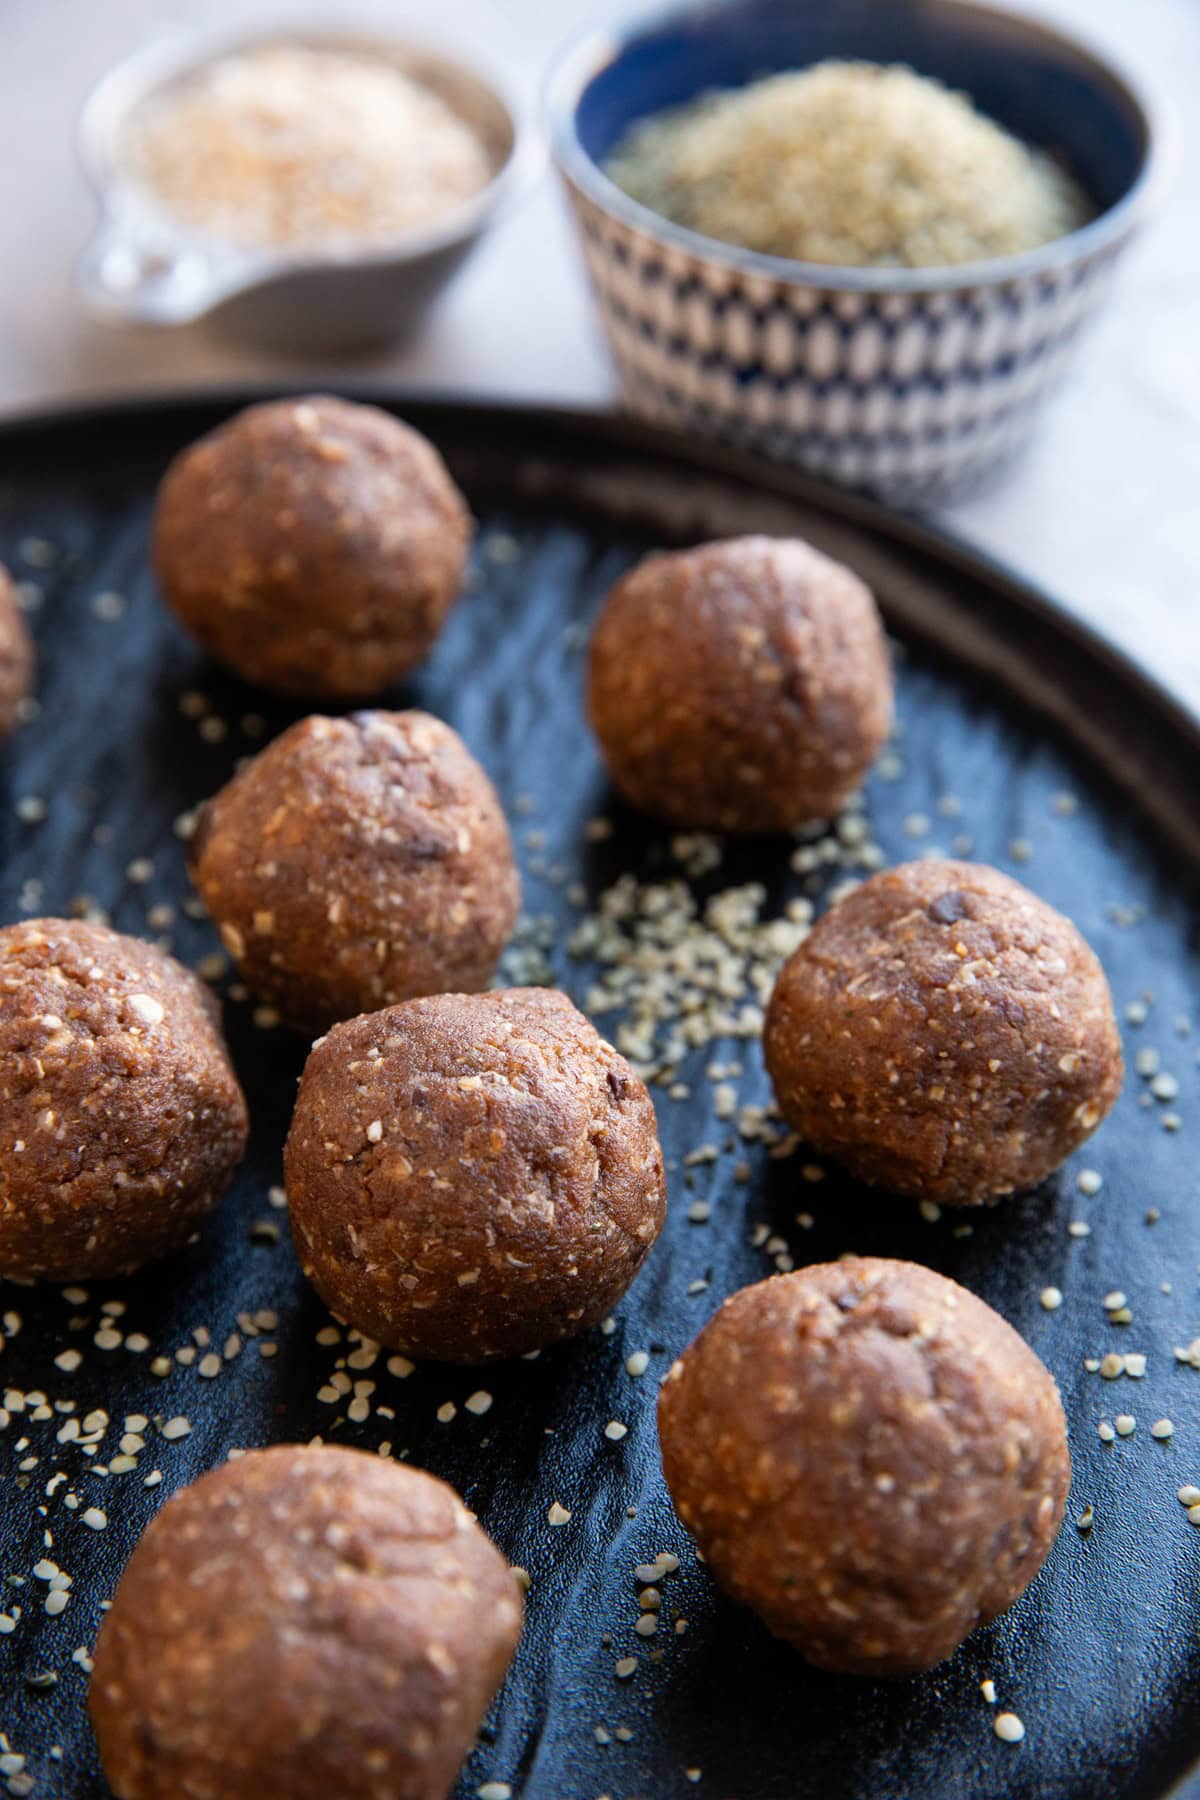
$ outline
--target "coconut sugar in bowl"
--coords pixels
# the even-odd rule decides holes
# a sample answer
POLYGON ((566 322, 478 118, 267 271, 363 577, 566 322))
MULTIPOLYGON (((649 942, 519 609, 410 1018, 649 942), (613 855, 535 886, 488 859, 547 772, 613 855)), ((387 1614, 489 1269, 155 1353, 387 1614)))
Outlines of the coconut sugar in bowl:
POLYGON ((92 309, 111 319, 169 326, 212 317, 222 328, 285 348, 347 348, 400 335, 424 310, 531 168, 531 148, 497 83, 443 53, 381 38, 307 33, 153 46, 114 68, 91 94, 80 123, 80 155, 102 203, 104 220, 77 267, 78 286, 92 309))

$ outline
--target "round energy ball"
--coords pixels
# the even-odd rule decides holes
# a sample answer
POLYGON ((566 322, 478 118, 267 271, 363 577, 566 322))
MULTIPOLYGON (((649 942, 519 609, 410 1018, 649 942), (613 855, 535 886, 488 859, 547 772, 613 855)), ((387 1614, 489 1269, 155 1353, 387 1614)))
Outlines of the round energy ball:
POLYGON ((1032 1350, 998 1314, 964 1288, 925 1267, 890 1259, 849 1257, 757 1283, 732 1296, 670 1371, 659 1397, 659 1425, 665 1474, 676 1507, 720 1584, 819 1667, 869 1676, 925 1670, 949 1656, 973 1629, 1007 1609, 1034 1579, 1056 1537, 1071 1477, 1066 1428, 1055 1382, 1032 1350))
POLYGON ((331 1310, 371 1338, 420 1358, 472 1363, 529 1352, 575 1334, 604 1318, 627 1289, 660 1231, 665 1209, 665 1179, 653 1105, 642 1081, 561 992, 530 988, 415 1000, 338 1025, 313 1048, 303 1075, 283 1163, 292 1228, 301 1265, 331 1310))
POLYGON ((1072 923, 1013 879, 989 867, 938 859, 906 864, 873 876, 827 912, 783 967, 769 1005, 764 1036, 765 1059, 782 1113, 810 1146, 839 1160, 860 1179, 907 1195, 952 1205, 976 1204, 1038 1184, 1093 1132, 1118 1097, 1124 1071, 1109 987, 1095 955, 1072 923))
POLYGON ((128 1562, 97 1642, 88 1704, 106 1776, 119 1800, 257 1800, 444 1800, 517 1645, 523 1612, 517 1582, 508 1564, 446 1484, 417 1469, 349 1448, 277 1446, 225 1463, 175 1495, 149 1525, 128 1562))
POLYGON ((621 794, 637 808, 675 824, 727 832, 771 832, 834 815, 860 782, 888 732, 893 692, 883 630, 871 593, 857 575, 800 540, 756 536, 711 543, 692 550, 647 557, 609 592, 592 635, 589 669, 589 712, 610 776, 621 794))
POLYGON ((377 408, 319 395, 253 405, 176 456, 160 486, 153 527, 152 556, 157 578, 170 605, 201 646, 250 681, 308 696, 369 697, 398 680, 427 655, 461 586, 470 535, 470 514, 436 450, 423 436, 377 408))
POLYGON ((6 738, 20 721, 21 705, 32 689, 34 671, 34 649, 26 623, 18 605, 13 584, 5 568, 0 564, 0 739, 6 738))
POLYGON ((80 921, 35 918, 0 930, 0 1276, 65 1282, 127 1273, 186 1244, 221 1198, 246 1147, 248 1114, 221 1035, 217 1002, 191 972, 150 944, 80 921))
POLYGON ((319 1027, 411 997, 449 989, 475 990, 487 985, 511 932, 520 903, 520 885, 503 808, 487 775, 452 728, 425 713, 362 712, 343 719, 310 717, 294 725, 267 747, 203 808, 188 846, 193 882, 246 982, 292 1022, 319 1027))

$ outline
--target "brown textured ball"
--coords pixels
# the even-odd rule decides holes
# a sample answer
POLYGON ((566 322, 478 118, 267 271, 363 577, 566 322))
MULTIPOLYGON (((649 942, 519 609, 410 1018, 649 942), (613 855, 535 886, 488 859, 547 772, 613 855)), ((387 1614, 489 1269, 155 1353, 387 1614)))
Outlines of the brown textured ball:
POLYGON ((248 1454, 205 1475, 171 1499, 145 1532, 129 1560, 97 1642, 89 1705, 105 1773, 120 1800, 444 1800, 516 1646, 522 1611, 517 1583, 507 1563, 446 1484, 416 1469, 348 1448, 281 1446, 248 1454))
POLYGON ((470 533, 469 513, 435 448, 418 433, 377 408, 319 395, 252 406, 175 457, 160 487, 153 528, 152 556, 159 583, 172 608, 202 646, 250 681, 311 696, 368 697, 396 681, 426 656, 461 586, 470 533))
POLYGON ((218 1008, 211 994, 187 969, 151 945, 84 922, 37 918, 0 931, 0 1275, 66 1281, 123 1274, 184 1245, 218 1203, 245 1151, 247 1112, 220 1033, 218 1008))
POLYGON ((504 813, 487 775, 452 728, 424 713, 363 712, 343 719, 310 717, 289 728, 204 807, 189 845, 192 879, 247 983, 295 1023, 315 1028, 421 994, 486 986, 511 932, 520 903, 520 886, 504 813))
POLYGON ((331 1310, 372 1338, 418 1356, 467 1363, 528 1352, 574 1334, 604 1318, 628 1287, 661 1229, 665 1205, 664 1171, 653 1106, 644 1084, 561 992, 515 988, 476 996, 444 994, 358 1018, 331 1031, 308 1058, 285 1151, 285 1176, 293 1230, 302 1266, 331 1310))
POLYGON ((731 1297, 670 1372, 658 1401, 664 1471, 676 1507, 720 1583, 814 1663, 833 1670, 874 1676, 918 1672, 946 1659, 971 1630, 1009 1608, 1034 1578, 1056 1537, 1071 1476, 1065 1422, 1054 1381, 1027 1343, 984 1302, 928 1268, 889 1259, 851 1257, 760 1282, 731 1297))
POLYGON ((1099 1124, 1116 1100, 1124 1070, 1108 984, 1098 961, 1073 924, 1014 880, 986 866, 927 859, 872 876, 823 917, 780 972, 768 1011, 764 1041, 767 1065, 782 1113, 811 1146, 840 1160, 859 1178, 904 1194, 950 1204, 974 1204, 1034 1186, 1061 1163, 1099 1124))
POLYGON ((891 715, 891 679, 883 631, 871 593, 854 573, 799 540, 746 537, 647 558, 610 590, 590 642, 589 692, 591 717, 612 781, 633 806, 677 824, 729 832, 779 831, 835 813, 861 780, 887 733, 891 715))
POLYGON ((34 670, 34 649, 24 618, 18 606, 13 585, 6 569, 0 564, 0 740, 8 736, 20 721, 20 706, 32 689, 34 670))

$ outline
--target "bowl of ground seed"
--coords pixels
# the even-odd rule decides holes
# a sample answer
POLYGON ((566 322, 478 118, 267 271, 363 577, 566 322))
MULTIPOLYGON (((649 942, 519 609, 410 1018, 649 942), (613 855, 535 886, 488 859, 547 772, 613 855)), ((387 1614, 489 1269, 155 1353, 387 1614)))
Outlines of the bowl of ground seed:
POLYGON ((1152 112, 1125 77, 1082 45, 1032 20, 960 0, 718 1, 580 42, 554 71, 547 98, 551 139, 626 405, 653 422, 720 437, 909 505, 929 504, 972 488, 1005 466, 1026 443, 1084 328, 1107 294, 1117 261, 1151 208, 1161 162, 1152 112))
POLYGON ((352 32, 306 30, 241 38, 186 34, 150 45, 110 70, 86 102, 78 131, 81 159, 101 202, 103 221, 77 266, 78 285, 92 309, 105 318, 161 325, 189 324, 210 315, 239 333, 293 349, 347 349, 397 336, 419 316, 531 169, 531 142, 491 72, 484 78, 467 63, 416 43, 352 32))

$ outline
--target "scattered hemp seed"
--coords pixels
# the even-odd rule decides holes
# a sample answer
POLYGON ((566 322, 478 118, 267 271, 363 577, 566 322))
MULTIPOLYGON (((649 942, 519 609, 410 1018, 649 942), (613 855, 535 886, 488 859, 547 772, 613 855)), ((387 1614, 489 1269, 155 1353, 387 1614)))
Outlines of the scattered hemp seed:
POLYGON ((1060 1289, 1054 1286, 1048 1286, 1041 1291, 1039 1298, 1041 1306, 1047 1311, 1055 1311, 1062 1306, 1064 1297, 1060 1289))
POLYGON ((489 1780, 476 1790, 477 1800, 511 1800, 513 1790, 508 1782, 496 1780, 489 1780))
POLYGON ((556 1499, 549 1507, 547 1516, 548 1522, 552 1527, 558 1527, 565 1526, 571 1520, 572 1514, 570 1510, 563 1506, 556 1499))
POLYGON ((447 1401, 437 1408, 436 1417, 439 1423, 448 1424, 456 1417, 457 1407, 453 1402, 447 1401))
POLYGON ((996 1736, 1006 1743, 1019 1743, 1026 1735, 1024 1724, 1016 1714, 1009 1712, 1002 1712, 995 1717, 993 1727, 996 1736))
POLYGON ((618 1660, 615 1664, 614 1669, 615 1676, 619 1680, 627 1680, 635 1673, 638 1665, 638 1660, 636 1656, 628 1656, 618 1660))
POLYGON ((1085 1168, 1078 1174, 1076 1184, 1079 1191, 1086 1196, 1091 1197, 1098 1193, 1103 1185, 1103 1178, 1099 1172, 1090 1168, 1085 1168))
POLYGON ((985 1677, 980 1684, 981 1692, 983 1697, 988 1704, 995 1704, 997 1697, 997 1692, 994 1680, 985 1677))
POLYGON ((1107 1420, 1100 1420, 1097 1426, 1097 1431, 1102 1443, 1112 1443, 1116 1435, 1112 1424, 1107 1420))
POLYGON ((1125 1414, 1117 1414, 1114 1422, 1117 1434, 1122 1437, 1127 1437, 1133 1434, 1136 1428, 1136 1421, 1133 1415, 1125 1414))
POLYGON ((615 1419, 609 1421, 604 1428, 605 1437, 614 1442, 620 1441, 627 1435, 628 1429, 627 1425, 615 1419))
POLYGON ((1189 1509, 1195 1506, 1200 1506, 1200 1488, 1192 1484, 1186 1484, 1177 1490, 1177 1498, 1184 1507, 1189 1509))
POLYGON ((1078 1531, 1082 1534, 1087 1534, 1093 1526, 1095 1515, 1093 1504, 1087 1503, 1075 1521, 1078 1531))
POLYGON ((1125 1372, 1128 1377, 1135 1379, 1145 1378, 1147 1363, 1147 1358, 1144 1353, 1130 1352, 1125 1357, 1125 1372))
POLYGON ((477 1390, 468 1397, 464 1404, 467 1411, 477 1416, 481 1416, 487 1413, 493 1405, 493 1395, 485 1390, 477 1390))
POLYGON ((1086 1221, 1078 1220, 1073 1220, 1068 1223, 1067 1230, 1069 1235, 1075 1238, 1084 1238, 1090 1235, 1091 1227, 1086 1221))
POLYGON ((635 1378, 642 1376, 646 1371, 649 1365, 649 1354, 644 1351, 635 1351, 627 1358, 625 1366, 627 1374, 635 1378))
POLYGON ((1150 1429, 1152 1437, 1160 1441, 1170 1439, 1173 1435, 1174 1429, 1173 1422, 1168 1418, 1163 1417, 1153 1422, 1150 1429))
POLYGON ((189 1434, 192 1428, 189 1419, 181 1415, 170 1418, 161 1427, 161 1436, 168 1440, 175 1440, 180 1439, 189 1434))

